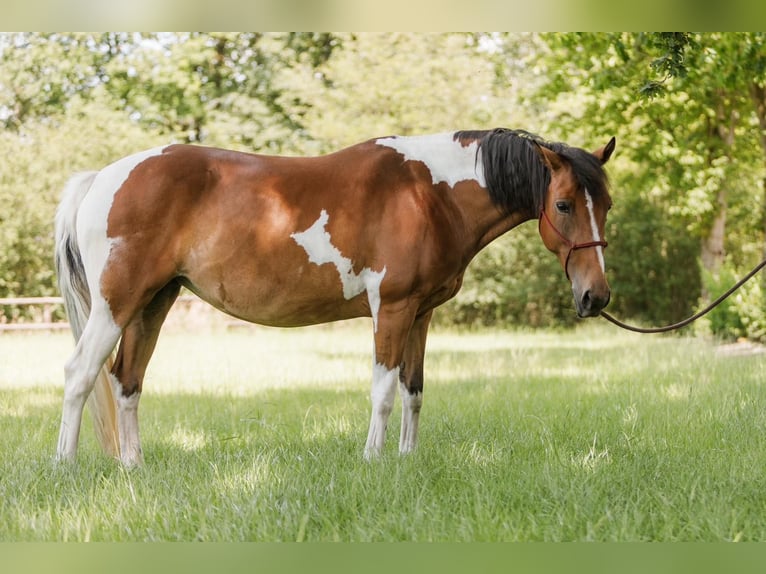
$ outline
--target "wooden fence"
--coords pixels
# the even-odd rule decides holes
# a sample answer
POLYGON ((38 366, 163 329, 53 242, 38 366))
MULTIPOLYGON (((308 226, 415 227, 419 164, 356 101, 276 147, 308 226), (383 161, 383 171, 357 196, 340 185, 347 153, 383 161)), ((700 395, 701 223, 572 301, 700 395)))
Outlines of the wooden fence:
POLYGON ((22 297, 18 298, 0 298, 0 307, 15 307, 36 306, 40 308, 40 313, 36 316, 34 320, 21 322, 3 322, 2 316, 0 316, 0 332, 5 331, 42 330, 49 330, 68 329, 69 325, 67 322, 53 321, 53 313, 55 308, 63 305, 63 299, 59 297, 22 297))
MULTIPOLYGON (((54 311, 63 306, 63 299, 59 297, 20 297, 18 298, 0 298, 0 329, 0 333, 10 331, 58 330, 69 329, 69 324, 65 321, 54 321, 54 311), (1 311, 5 307, 24 307, 35 306, 39 309, 29 317, 19 321, 6 319, 1 311)), ((186 329, 192 329, 204 326, 217 325, 227 328, 240 327, 250 325, 244 322, 225 315, 214 309, 195 296, 189 293, 184 293, 178 298, 169 318, 172 325, 174 316, 177 324, 186 329)))

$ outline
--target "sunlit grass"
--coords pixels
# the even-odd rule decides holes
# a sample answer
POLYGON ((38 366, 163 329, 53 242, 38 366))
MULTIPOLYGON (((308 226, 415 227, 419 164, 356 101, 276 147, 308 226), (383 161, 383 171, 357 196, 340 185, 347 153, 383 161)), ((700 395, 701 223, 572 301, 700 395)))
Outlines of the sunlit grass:
POLYGON ((0 540, 762 540, 766 538, 766 391, 763 384, 766 356, 722 356, 710 340, 629 335, 592 322, 573 332, 433 332, 429 339, 420 448, 410 457, 398 457, 399 409, 393 413, 382 459, 368 464, 361 455, 368 425, 372 341, 367 322, 296 330, 256 328, 230 332, 164 333, 148 372, 140 412, 146 467, 127 472, 99 452, 86 414, 77 465, 54 466, 52 459, 60 414, 63 364, 73 345, 69 334, 0 336, 0 540))

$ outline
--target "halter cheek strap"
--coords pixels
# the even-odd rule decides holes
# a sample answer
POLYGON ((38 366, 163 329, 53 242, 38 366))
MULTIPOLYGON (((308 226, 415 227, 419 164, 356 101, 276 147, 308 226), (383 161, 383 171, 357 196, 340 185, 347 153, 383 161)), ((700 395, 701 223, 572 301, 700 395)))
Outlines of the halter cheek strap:
POLYGON ((544 220, 549 226, 558 236, 569 249, 565 262, 565 272, 567 279, 571 281, 568 271, 568 265, 570 257, 573 251, 586 248, 595 247, 607 248, 608 244, 607 242, 602 240, 580 243, 573 242, 566 237, 558 230, 549 217, 544 208, 542 208, 538 224, 538 228, 541 233, 542 224, 544 220))

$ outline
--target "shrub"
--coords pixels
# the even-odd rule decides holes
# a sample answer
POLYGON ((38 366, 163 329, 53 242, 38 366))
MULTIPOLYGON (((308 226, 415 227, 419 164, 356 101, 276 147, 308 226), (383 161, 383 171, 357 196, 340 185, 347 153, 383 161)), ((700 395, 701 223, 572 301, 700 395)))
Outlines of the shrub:
MULTIPOLYGON (((766 305, 764 301, 762 284, 757 278, 753 278, 739 289, 708 315, 708 321, 710 332, 716 336, 725 339, 747 338, 758 341, 766 341, 766 305)), ((717 297, 733 285, 744 273, 735 272, 731 263, 727 262, 717 274, 705 273, 704 278, 705 289, 709 293, 710 299, 717 297)))

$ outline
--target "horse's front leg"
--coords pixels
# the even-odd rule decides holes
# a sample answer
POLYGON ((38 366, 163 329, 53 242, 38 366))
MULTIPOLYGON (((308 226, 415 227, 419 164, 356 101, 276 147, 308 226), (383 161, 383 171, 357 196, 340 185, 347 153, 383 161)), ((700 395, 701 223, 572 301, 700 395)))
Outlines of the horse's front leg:
POLYGON ((374 340, 373 375, 371 393, 372 410, 369 431, 364 453, 366 459, 372 459, 379 455, 384 445, 388 421, 394 404, 399 376, 405 348, 414 319, 415 314, 410 305, 400 304, 395 306, 380 306, 374 340))

